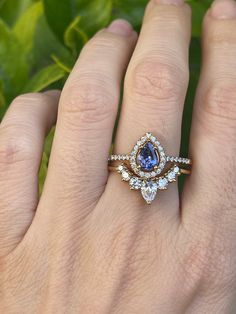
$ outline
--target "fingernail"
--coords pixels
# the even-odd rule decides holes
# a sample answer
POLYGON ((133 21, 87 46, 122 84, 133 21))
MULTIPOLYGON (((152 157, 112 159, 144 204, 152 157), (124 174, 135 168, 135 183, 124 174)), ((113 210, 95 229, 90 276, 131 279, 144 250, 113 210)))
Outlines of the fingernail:
POLYGON ((183 0, 153 0, 156 2, 154 3, 161 4, 165 4, 174 5, 179 6, 177 5, 182 5, 186 2, 183 0))
POLYGON ((130 23, 125 20, 120 19, 112 22, 107 29, 111 32, 119 35, 126 36, 130 36, 132 34, 133 30, 133 29, 130 23))
POLYGON ((236 18, 236 2, 233 0, 215 0, 212 5, 210 10, 212 18, 213 17, 219 19, 231 19, 236 18))

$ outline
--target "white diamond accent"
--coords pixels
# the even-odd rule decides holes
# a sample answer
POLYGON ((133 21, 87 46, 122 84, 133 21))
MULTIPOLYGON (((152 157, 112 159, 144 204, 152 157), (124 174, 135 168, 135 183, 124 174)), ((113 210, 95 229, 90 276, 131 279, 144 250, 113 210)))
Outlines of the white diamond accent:
POLYGON ((174 182, 176 179, 176 173, 174 171, 170 171, 167 176, 169 182, 174 182))
POLYGON ((177 166, 174 167, 174 172, 177 174, 181 173, 180 172, 180 168, 177 166))
POLYGON ((119 165, 117 168, 118 172, 122 173, 121 172, 123 171, 124 167, 123 165, 119 165))
POLYGON ((142 187, 142 181, 136 177, 132 177, 129 182, 131 189, 138 190, 142 187))
POLYGON ((122 179, 125 181, 129 181, 130 180, 130 176, 128 172, 123 170, 121 174, 122 175, 122 179))
POLYGON ((146 142, 147 138, 148 137, 142 137, 141 140, 141 144, 144 144, 146 142))
MULTIPOLYGON (((124 181, 129 182, 130 189, 133 190, 140 190, 141 188, 141 193, 143 197, 147 204, 150 204, 155 200, 158 190, 166 190, 168 187, 169 183, 176 182, 177 177, 181 175, 181 171, 179 166, 175 163, 172 168, 163 176, 155 179, 141 179, 143 178, 133 176, 133 174, 125 164, 124 162, 117 167, 117 172, 121 174, 123 182, 124 181)), ((151 177, 156 172, 152 173, 144 173, 144 175, 148 175, 147 174, 151 177)))
POLYGON ((167 189, 168 184, 168 180, 165 178, 160 178, 158 181, 158 187, 160 190, 164 190, 167 189))

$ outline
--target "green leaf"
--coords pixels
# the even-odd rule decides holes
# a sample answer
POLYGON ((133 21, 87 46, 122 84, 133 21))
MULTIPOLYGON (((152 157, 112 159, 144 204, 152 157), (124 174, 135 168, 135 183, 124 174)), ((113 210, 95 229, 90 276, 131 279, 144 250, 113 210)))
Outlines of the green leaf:
POLYGON ((36 26, 34 37, 34 44, 32 54, 32 64, 34 72, 36 72, 45 67, 51 64, 54 58, 59 59, 61 63, 65 65, 69 68, 73 67, 75 60, 72 56, 70 51, 63 45, 50 29, 48 24, 44 16, 41 16, 36 26))
POLYGON ((88 1, 80 0, 68 0, 67 2, 63 1, 53 0, 43 0, 45 11, 46 17, 49 24, 51 28, 58 37, 63 42, 66 30, 67 30, 70 24, 74 22, 79 15, 80 17, 80 22, 79 29, 90 37, 93 34, 98 30, 106 25, 109 21, 111 17, 112 7, 112 0, 92 0, 88 1))
POLYGON ((4 107, 5 107, 6 102, 5 97, 3 91, 3 84, 1 80, 0 83, 0 110, 4 107))
POLYGON ((113 3, 113 13, 112 17, 113 19, 118 18, 123 18, 129 21, 137 31, 138 30, 140 29, 144 13, 145 8, 148 2, 147 0, 138 0, 140 1, 132 0, 125 0, 127 1, 121 0, 114 0, 113 3))
POLYGON ((27 63, 26 58, 23 52, 23 48, 13 33, 6 25, 1 19, 0 21, 0 58, 1 62, 0 67, 0 81, 2 81, 2 86, 6 101, 8 103, 17 95, 19 94, 28 79, 28 67, 27 63))
POLYGON ((39 177, 39 191, 40 195, 41 195, 43 188, 47 172, 48 166, 48 157, 46 153, 44 152, 42 157, 41 164, 38 177, 39 177))
POLYGON ((49 158, 51 153, 51 149, 54 137, 55 131, 55 127, 53 127, 47 137, 45 142, 44 151, 46 154, 49 160, 49 158))
POLYGON ((43 13, 43 9, 42 4, 41 2, 37 2, 29 7, 21 16, 16 23, 14 27, 13 31, 16 36, 21 44, 22 44, 24 48, 26 53, 27 53, 32 50, 35 31, 39 18, 43 13))
POLYGON ((182 150, 181 148, 182 155, 186 156, 188 155, 189 139, 191 124, 194 99, 200 73, 201 55, 201 50, 200 39, 198 38, 193 38, 191 42, 190 51, 190 79, 188 91, 187 96, 185 101, 185 105, 183 117, 182 136, 182 150))
POLYGON ((45 180, 48 168, 49 158, 50 158, 51 150, 52 145, 55 131, 55 127, 53 127, 46 138, 45 144, 44 147, 44 151, 41 163, 41 165, 39 173, 39 186, 40 194, 42 193, 43 187, 45 180))
POLYGON ((0 9, 2 6, 6 0, 0 0, 0 9))
POLYGON ((0 3, 0 16, 8 25, 12 26, 23 12, 28 9, 29 6, 37 0, 4 0, 2 1, 0 3))
POLYGON ((113 5, 112 0, 98 0, 100 1, 94 0, 87 1, 81 0, 77 0, 76 3, 76 10, 77 12, 75 16, 79 15, 81 19, 80 22, 80 29, 90 37, 91 36, 96 32, 107 25, 111 18, 113 5))
POLYGON ((70 65, 64 63, 62 59, 61 61, 60 58, 56 57, 58 56, 52 55, 52 58, 55 63, 56 64, 64 71, 66 71, 64 72, 68 74, 72 71, 72 67, 70 67, 70 65))
POLYGON ((201 0, 203 1, 190 0, 189 3, 192 9, 192 34, 194 37, 198 37, 201 35, 202 21, 207 10, 210 6, 212 2, 212 0, 201 0))
POLYGON ((77 0, 77 5, 79 14, 74 19, 69 25, 65 31, 64 36, 64 41, 67 47, 71 49, 73 56, 77 56, 84 44, 88 41, 89 37, 93 35, 97 30, 107 25, 111 17, 112 6, 112 2, 109 0, 91 1, 88 3, 83 2, 85 1, 77 0))
POLYGON ((79 15, 74 21, 70 24, 65 33, 64 40, 65 44, 70 48, 74 57, 76 57, 83 46, 88 40, 88 39, 87 35, 83 32, 79 25, 81 18, 79 15))
POLYGON ((58 37, 63 43, 64 33, 66 29, 73 19, 73 15, 72 13, 73 9, 73 5, 75 1, 71 0, 67 1, 49 0, 43 0, 44 8, 46 17, 49 24, 54 33, 58 36, 58 37))
POLYGON ((23 92, 37 92, 41 91, 53 83, 61 79, 65 76, 65 71, 62 70, 58 65, 54 64, 42 69, 30 80, 28 84, 24 87, 23 92))

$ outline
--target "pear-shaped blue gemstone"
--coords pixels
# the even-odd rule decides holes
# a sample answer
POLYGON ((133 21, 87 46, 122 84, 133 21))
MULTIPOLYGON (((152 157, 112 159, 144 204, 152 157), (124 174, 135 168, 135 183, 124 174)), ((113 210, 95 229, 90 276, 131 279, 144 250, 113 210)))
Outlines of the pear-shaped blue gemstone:
POLYGON ((137 156, 137 161, 138 165, 140 165, 143 171, 153 171, 155 166, 158 166, 159 164, 159 155, 157 154, 153 145, 151 142, 147 142, 144 146, 140 151, 137 156))

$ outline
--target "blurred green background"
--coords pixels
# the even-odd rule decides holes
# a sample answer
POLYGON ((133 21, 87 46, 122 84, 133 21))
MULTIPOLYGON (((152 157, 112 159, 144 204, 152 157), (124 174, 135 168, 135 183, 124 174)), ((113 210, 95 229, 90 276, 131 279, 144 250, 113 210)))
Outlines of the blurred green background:
MULTIPOLYGON (((140 29, 143 15, 147 0, 0 0, 0 121, 11 102, 18 94, 29 92, 38 92, 45 89, 62 87, 82 47, 95 32, 109 23, 113 18, 125 18, 131 22, 137 31, 140 29)), ((182 154, 187 154, 188 146, 188 139, 195 88, 199 76, 200 60, 200 45, 201 23, 203 17, 213 0, 188 1, 193 11, 193 18, 192 39, 190 51, 190 67, 191 77, 184 115, 183 130, 182 154)), ((40 173, 40 182, 41 188, 46 173, 53 131, 46 142, 40 173)))

